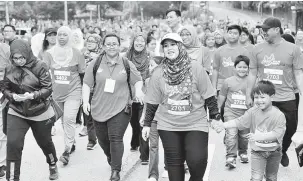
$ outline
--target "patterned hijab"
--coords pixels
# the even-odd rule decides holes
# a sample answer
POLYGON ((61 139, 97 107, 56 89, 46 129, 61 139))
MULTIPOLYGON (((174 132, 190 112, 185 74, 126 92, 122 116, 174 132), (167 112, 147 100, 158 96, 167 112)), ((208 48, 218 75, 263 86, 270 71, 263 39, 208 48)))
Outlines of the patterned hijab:
POLYGON ((132 44, 131 42, 131 47, 127 53, 127 57, 136 67, 139 72, 140 72, 143 79, 144 81, 147 77, 149 72, 149 54, 148 54, 146 46, 147 46, 147 41, 145 36, 141 33, 138 33, 133 39, 132 44), (140 52, 136 51, 134 45, 135 40, 140 36, 143 37, 144 41, 145 41, 145 45, 144 49, 140 52))
POLYGON ((101 42, 101 37, 97 34, 90 34, 87 36, 87 40, 93 38, 97 43, 97 45, 95 49, 94 50, 90 50, 87 48, 86 47, 83 53, 86 63, 87 66, 91 61, 92 61, 96 59, 101 53, 102 49, 101 42))
POLYGON ((168 85, 178 85, 182 83, 191 73, 191 60, 187 52, 183 46, 184 45, 180 42, 177 42, 178 47, 179 51, 179 54, 177 58, 172 60, 165 58, 162 63, 163 65, 163 75, 168 85))

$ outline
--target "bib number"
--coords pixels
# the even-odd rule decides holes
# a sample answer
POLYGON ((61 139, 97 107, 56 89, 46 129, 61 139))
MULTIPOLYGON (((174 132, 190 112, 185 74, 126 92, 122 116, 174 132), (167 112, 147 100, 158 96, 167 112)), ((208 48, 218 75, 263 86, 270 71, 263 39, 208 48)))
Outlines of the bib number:
POLYGON ((232 94, 232 99, 231 108, 243 109, 247 109, 246 104, 246 97, 244 95, 240 95, 232 94))
POLYGON ((282 83, 281 77, 283 76, 283 70, 275 69, 266 69, 265 67, 264 72, 266 78, 264 79, 270 81, 274 84, 278 84, 281 85, 282 83))
POLYGON ((113 93, 114 93, 115 85, 115 83, 116 81, 112 79, 106 79, 104 90, 104 92, 113 93))
POLYGON ((70 78, 71 80, 70 76, 71 78, 70 73, 70 71, 63 71, 55 70, 54 73, 55 83, 60 84, 66 84, 66 85, 70 84, 70 78))
POLYGON ((178 101, 170 99, 168 99, 168 113, 174 115, 186 115, 190 113, 190 108, 189 101, 187 100, 182 100, 178 101))

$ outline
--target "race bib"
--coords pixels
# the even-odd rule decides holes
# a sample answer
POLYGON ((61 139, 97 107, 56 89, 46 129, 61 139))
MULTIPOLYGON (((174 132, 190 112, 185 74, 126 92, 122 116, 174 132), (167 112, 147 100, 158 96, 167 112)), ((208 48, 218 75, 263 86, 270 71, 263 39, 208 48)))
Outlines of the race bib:
POLYGON ((274 84, 280 84, 281 86, 282 82, 283 70, 275 69, 269 69, 265 68, 264 70, 265 78, 264 80, 266 80, 270 81, 274 84))
POLYGON ((231 96, 232 99, 231 108, 243 109, 247 109, 246 104, 246 97, 243 95, 232 94, 232 98, 231 96))
POLYGON ((174 115, 186 115, 190 113, 190 107, 189 100, 177 100, 179 101, 173 100, 168 98, 168 113, 174 115))
POLYGON ((114 93, 115 85, 115 80, 111 79, 106 79, 104 90, 104 92, 113 93, 114 93))
POLYGON ((70 71, 64 71, 56 70, 55 69, 54 74, 55 83, 60 84, 68 84, 66 85, 70 84, 71 78, 70 71))

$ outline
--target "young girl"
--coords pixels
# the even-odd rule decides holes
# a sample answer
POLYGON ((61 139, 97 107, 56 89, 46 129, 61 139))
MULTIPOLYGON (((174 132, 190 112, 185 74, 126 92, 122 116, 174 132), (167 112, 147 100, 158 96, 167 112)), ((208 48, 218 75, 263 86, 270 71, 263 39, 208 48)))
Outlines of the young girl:
MULTIPOLYGON (((247 109, 245 103, 245 99, 247 82, 247 78, 249 67, 249 58, 240 54, 235 60, 234 64, 236 71, 236 75, 226 79, 221 89, 219 97, 219 108, 225 103, 224 112, 224 118, 225 122, 235 119, 243 115, 247 109)), ((241 163, 248 163, 247 151, 248 147, 248 141, 246 137, 249 132, 249 128, 241 131, 236 128, 226 129, 224 141, 226 148, 226 165, 230 168, 235 168, 236 166, 237 150, 239 155, 241 163)))

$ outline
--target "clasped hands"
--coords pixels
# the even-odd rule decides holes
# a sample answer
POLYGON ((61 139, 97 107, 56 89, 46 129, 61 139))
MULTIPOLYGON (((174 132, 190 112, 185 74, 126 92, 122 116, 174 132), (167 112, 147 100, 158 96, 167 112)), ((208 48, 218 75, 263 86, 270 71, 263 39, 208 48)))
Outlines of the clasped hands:
POLYGON ((26 100, 29 100, 34 98, 34 94, 32 93, 27 92, 24 94, 13 94, 13 99, 17 102, 22 102, 26 100))
POLYGON ((223 124, 225 124, 220 120, 216 121, 218 120, 212 120, 211 124, 211 128, 213 129, 218 133, 219 133, 225 129, 223 124))

